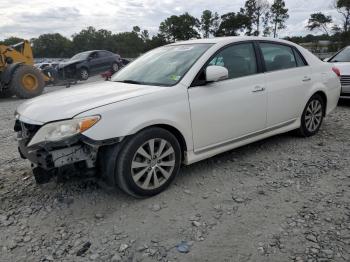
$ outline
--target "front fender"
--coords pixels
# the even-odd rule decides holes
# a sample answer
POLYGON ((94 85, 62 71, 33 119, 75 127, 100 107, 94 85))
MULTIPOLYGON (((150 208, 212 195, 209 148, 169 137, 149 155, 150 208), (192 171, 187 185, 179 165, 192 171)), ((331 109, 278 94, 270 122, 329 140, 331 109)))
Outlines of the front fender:
POLYGON ((76 64, 76 70, 81 70, 79 69, 86 68, 89 72, 90 70, 90 66, 87 64, 89 63, 83 62, 81 63, 76 64))
POLYGON ((115 103, 87 111, 75 117, 82 117, 92 115, 101 115, 101 120, 94 126, 83 134, 94 140, 103 140, 128 136, 136 133, 145 128, 156 125, 167 125, 176 129, 181 133, 185 140, 188 151, 193 149, 192 132, 189 106, 187 92, 186 88, 180 87, 165 87, 163 91, 150 94, 115 103))

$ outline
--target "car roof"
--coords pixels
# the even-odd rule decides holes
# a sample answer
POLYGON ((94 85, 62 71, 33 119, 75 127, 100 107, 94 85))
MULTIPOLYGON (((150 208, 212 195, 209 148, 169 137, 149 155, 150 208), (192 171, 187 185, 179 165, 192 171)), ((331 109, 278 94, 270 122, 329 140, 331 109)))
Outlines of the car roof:
POLYGON ((82 53, 88 53, 99 52, 103 51, 101 52, 106 52, 113 53, 107 50, 90 50, 88 51, 84 51, 79 53, 79 54, 82 53))
POLYGON ((300 51, 305 58, 309 64, 316 64, 323 63, 322 61, 310 52, 301 46, 289 41, 275 38, 267 37, 245 36, 234 36, 232 37, 222 37, 214 38, 200 39, 196 39, 185 41, 181 41, 170 44, 169 46, 183 45, 188 44, 211 44, 215 45, 224 46, 228 45, 232 43, 246 41, 266 41, 283 44, 295 47, 296 48, 300 51))
POLYGON ((197 39, 190 40, 186 41, 182 41, 176 42, 170 45, 193 44, 220 44, 218 43, 226 44, 243 41, 258 41, 256 40, 265 41, 270 41, 292 45, 296 45, 295 44, 289 41, 284 40, 275 38, 268 37, 264 37, 244 36, 233 36, 231 37, 219 37, 215 38, 197 39))

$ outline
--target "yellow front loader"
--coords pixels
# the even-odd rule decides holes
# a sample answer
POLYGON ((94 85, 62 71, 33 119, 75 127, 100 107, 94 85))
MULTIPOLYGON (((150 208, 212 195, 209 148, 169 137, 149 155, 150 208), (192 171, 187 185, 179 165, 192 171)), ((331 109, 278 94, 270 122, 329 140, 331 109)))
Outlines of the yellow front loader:
POLYGON ((25 99, 34 97, 39 95, 43 92, 45 85, 50 79, 34 66, 33 52, 29 41, 25 41, 12 46, 0 45, 0 98, 6 98, 15 95, 19 98, 23 98, 25 99))

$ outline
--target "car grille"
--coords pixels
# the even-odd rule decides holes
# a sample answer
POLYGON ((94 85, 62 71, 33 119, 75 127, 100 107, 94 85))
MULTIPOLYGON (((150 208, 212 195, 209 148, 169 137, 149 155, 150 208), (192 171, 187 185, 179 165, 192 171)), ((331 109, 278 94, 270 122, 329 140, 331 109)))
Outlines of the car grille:
POLYGON ((29 124, 19 121, 20 120, 16 120, 14 128, 15 133, 16 132, 18 132, 18 136, 21 138, 27 138, 29 139, 33 137, 40 128, 42 126, 38 125, 29 124))
POLYGON ((341 76, 341 79, 340 79, 342 87, 343 86, 350 86, 350 75, 345 75, 341 76))

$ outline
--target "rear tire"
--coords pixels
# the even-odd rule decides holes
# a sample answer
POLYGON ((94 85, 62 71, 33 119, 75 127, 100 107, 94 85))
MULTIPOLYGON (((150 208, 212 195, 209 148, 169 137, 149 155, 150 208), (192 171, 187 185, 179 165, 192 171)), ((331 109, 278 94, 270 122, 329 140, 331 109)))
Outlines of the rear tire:
POLYGON ((301 119, 301 125, 299 129, 297 131, 300 136, 305 137, 309 137, 313 136, 317 134, 322 124, 324 115, 325 113, 325 102, 321 96, 317 94, 316 94, 311 97, 306 106, 303 112, 301 119))
POLYGON ((119 71, 119 67, 118 63, 114 62, 112 65, 112 69, 111 67, 113 73, 115 73, 119 71))
POLYGON ((11 85, 11 90, 18 98, 27 99, 35 97, 41 95, 44 89, 45 85, 44 78, 42 74, 39 70, 32 66, 26 65, 20 65, 15 71, 12 76, 11 85))
POLYGON ((126 193, 135 197, 149 197, 158 194, 166 189, 174 179, 180 169, 181 161, 181 147, 175 136, 166 130, 159 128, 148 128, 125 140, 115 160, 115 180, 118 186, 126 193))

